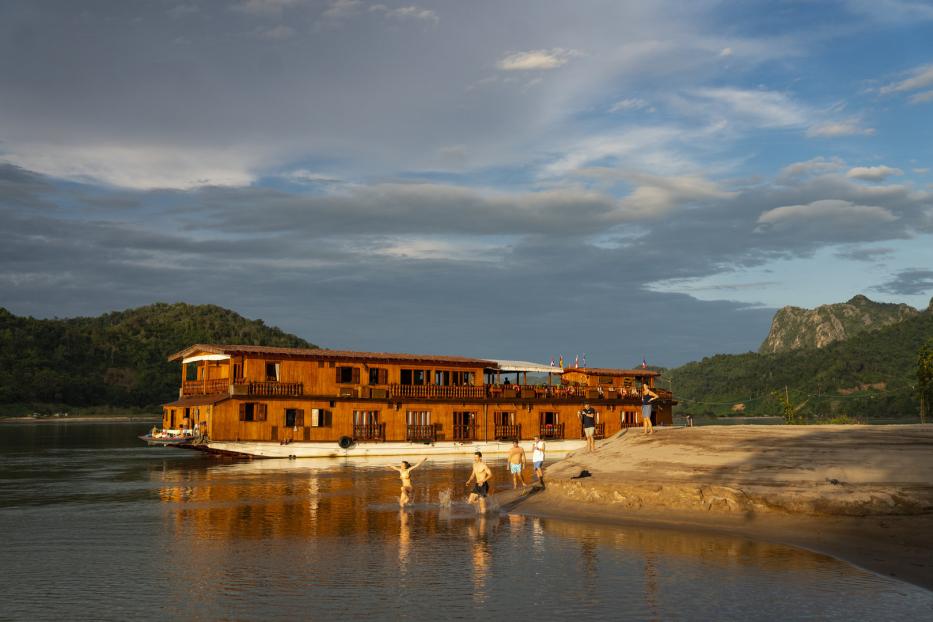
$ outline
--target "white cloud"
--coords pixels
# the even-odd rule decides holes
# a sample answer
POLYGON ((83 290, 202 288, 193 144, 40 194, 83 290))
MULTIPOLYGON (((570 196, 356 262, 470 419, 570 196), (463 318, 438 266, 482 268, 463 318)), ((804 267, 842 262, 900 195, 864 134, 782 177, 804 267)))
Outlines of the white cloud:
POLYGON ((730 47, 725 47, 720 51, 719 56, 722 57, 729 57, 733 55, 733 49, 730 47))
POLYGON ((255 149, 214 149, 190 148, 182 145, 172 146, 150 145, 129 146, 112 144, 70 146, 45 144, 19 144, 14 151, 3 154, 3 159, 13 164, 50 176, 78 181, 90 181, 120 187, 143 190, 159 188, 188 189, 204 186, 248 186, 255 178, 254 171, 266 155, 255 149))
POLYGON ((776 91, 758 90, 749 90, 734 88, 708 88, 693 91, 693 95, 719 106, 721 115, 728 118, 738 116, 763 128, 795 127, 805 125, 810 114, 806 108, 798 104, 787 95, 776 91))
POLYGON ((418 20, 438 23, 439 19, 435 11, 423 8, 413 5, 392 9, 382 4, 376 4, 369 8, 369 12, 383 12, 387 18, 418 20))
POLYGON ((363 4, 361 0, 332 0, 328 8, 321 14, 325 17, 335 19, 339 19, 351 17, 359 13, 363 4))
POLYGON ((885 208, 876 206, 858 205, 848 201, 833 199, 825 199, 802 205, 792 205, 784 206, 765 211, 758 218, 759 225, 778 225, 798 222, 831 221, 853 223, 857 222, 864 226, 871 223, 882 223, 897 220, 897 216, 885 208))
POLYGON ((497 67, 504 71, 551 70, 564 65, 572 58, 582 54, 578 50, 558 48, 553 48, 549 50, 535 50, 508 54, 497 62, 497 67))
POLYGON ((636 173, 624 174, 628 181, 636 186, 633 192, 622 200, 620 204, 627 215, 644 218, 660 216, 676 208, 684 207, 697 202, 730 199, 736 196, 735 192, 723 190, 714 182, 699 176, 677 176, 665 177, 636 173))
POLYGON ((684 131, 679 127, 657 126, 653 127, 640 127, 614 134, 594 136, 579 141, 564 149, 563 155, 543 168, 541 172, 542 176, 561 176, 574 172, 588 164, 608 158, 619 160, 636 157, 644 163, 649 155, 655 155, 665 150, 665 146, 685 135, 684 131))
POLYGON ((913 172, 919 174, 923 174, 927 173, 931 169, 924 167, 918 167, 912 169, 913 172))
POLYGON ((822 157, 818 157, 807 161, 793 163, 784 167, 780 172, 777 179, 781 182, 817 174, 826 173, 841 169, 845 164, 838 158, 827 159, 822 157))
POLYGON ((278 15, 285 9, 297 5, 302 0, 243 0, 233 6, 232 9, 240 12, 257 15, 278 15))
POLYGON ((807 129, 806 135, 811 138, 815 137, 826 138, 855 135, 875 135, 875 128, 865 128, 855 119, 841 121, 831 121, 818 124, 811 126, 807 129))
POLYGON ((930 91, 926 91, 914 94, 910 96, 908 101, 912 104, 927 103, 925 102, 933 101, 933 90, 928 90, 930 91))
POLYGON ((611 106, 609 110, 610 113, 625 112, 625 111, 638 110, 648 107, 648 103, 644 100, 639 98, 627 98, 618 101, 611 106))
POLYGON ((847 177, 852 178, 873 181, 881 181, 891 176, 898 175, 903 175, 903 170, 882 165, 871 167, 854 167, 847 172, 847 177))
POLYGON ((890 94, 916 90, 933 86, 933 65, 927 65, 915 68, 911 70, 912 76, 903 80, 883 86, 878 90, 882 94, 890 94))

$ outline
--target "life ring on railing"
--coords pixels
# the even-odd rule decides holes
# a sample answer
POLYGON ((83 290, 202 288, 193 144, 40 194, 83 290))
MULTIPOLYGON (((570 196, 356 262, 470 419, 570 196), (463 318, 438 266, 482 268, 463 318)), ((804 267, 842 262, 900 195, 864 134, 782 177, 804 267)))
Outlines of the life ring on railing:
POLYGON ((354 443, 352 438, 348 436, 341 436, 338 442, 339 447, 343 449, 347 449, 351 447, 354 443))

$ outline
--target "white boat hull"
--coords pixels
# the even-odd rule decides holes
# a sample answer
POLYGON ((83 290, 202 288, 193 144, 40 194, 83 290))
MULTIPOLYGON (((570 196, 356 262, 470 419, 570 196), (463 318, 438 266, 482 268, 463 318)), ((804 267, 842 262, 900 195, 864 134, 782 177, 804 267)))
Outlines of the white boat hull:
MULTIPOLYGON (((283 445, 275 442, 221 441, 212 441, 206 444, 206 450, 220 453, 269 458, 348 458, 446 456, 469 456, 479 450, 484 457, 503 456, 512 448, 512 442, 486 441, 478 441, 470 443, 446 442, 438 442, 433 444, 402 442, 358 443, 346 449, 341 448, 337 442, 304 442, 298 441, 283 445)), ((564 454, 585 447, 584 439, 546 441, 547 451, 564 454)), ((526 453, 526 459, 531 460, 532 441, 525 441, 520 443, 526 453)))

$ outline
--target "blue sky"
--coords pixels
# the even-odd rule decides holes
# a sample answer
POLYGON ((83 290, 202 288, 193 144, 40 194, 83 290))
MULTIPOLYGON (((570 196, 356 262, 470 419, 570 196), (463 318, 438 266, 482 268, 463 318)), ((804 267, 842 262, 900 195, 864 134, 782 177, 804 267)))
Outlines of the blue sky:
POLYGON ((0 303, 15 313, 42 317, 88 315, 159 301, 220 304, 330 347, 538 359, 586 353, 591 365, 676 364, 715 353, 756 349, 779 305, 814 307, 858 295, 925 308, 933 290, 933 4, 908 0, 720 2, 369 2, 362 0, 264 0, 44 3, 10 0, 0 7, 0 303))

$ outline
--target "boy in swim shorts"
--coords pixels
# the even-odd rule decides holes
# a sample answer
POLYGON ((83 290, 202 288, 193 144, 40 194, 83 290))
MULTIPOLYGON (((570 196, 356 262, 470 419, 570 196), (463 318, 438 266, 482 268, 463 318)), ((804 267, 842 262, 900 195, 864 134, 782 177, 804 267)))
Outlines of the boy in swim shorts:
POLYGON ((520 480, 523 489, 527 486, 523 475, 523 471, 525 464, 525 452, 520 446, 518 440, 514 440, 513 445, 509 452, 507 462, 507 467, 512 475, 513 485, 513 489, 517 489, 520 480))

